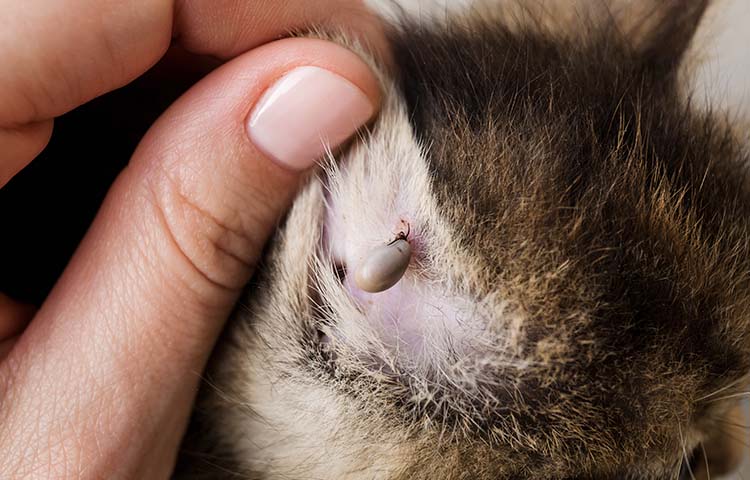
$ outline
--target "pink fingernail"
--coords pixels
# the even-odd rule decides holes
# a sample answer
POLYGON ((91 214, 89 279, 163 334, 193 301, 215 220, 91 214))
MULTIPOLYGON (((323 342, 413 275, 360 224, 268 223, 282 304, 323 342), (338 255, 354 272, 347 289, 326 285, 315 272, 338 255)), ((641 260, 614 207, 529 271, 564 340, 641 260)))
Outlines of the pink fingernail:
POLYGON ((267 155, 282 166, 296 170, 302 170, 309 167, 324 154, 327 146, 334 148, 350 137, 362 125, 370 119, 376 109, 362 90, 346 79, 330 71, 315 66, 303 66, 290 71, 269 88, 257 103, 247 122, 248 135, 254 144, 267 155))

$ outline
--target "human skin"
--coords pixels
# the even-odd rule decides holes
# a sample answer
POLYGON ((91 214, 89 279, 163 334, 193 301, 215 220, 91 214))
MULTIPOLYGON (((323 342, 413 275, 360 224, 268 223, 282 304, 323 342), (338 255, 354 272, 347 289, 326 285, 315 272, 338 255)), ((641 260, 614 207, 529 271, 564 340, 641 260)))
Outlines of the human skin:
MULTIPOLYGON (((275 224, 288 205, 305 170, 312 167, 318 151, 309 145, 308 161, 274 157, 273 141, 255 137, 248 121, 266 91, 297 67, 319 67, 350 86, 351 106, 345 131, 349 135, 376 113, 381 96, 374 75, 354 53, 322 40, 296 38, 273 41, 291 31, 319 25, 346 28, 379 51, 384 43, 379 29, 360 2, 348 0, 197 0, 193 1, 141 0, 24 1, 0 0, 0 186, 26 165, 45 147, 53 128, 53 118, 137 78, 158 61, 173 43, 192 53, 217 57, 226 62, 191 88, 155 122, 111 188, 89 230, 52 292, 37 311, 0 294, 0 478, 161 478, 169 476, 205 362, 218 335, 275 224)), ((300 105, 301 115, 315 116, 315 105, 300 105)), ((277 101, 292 116, 296 115, 294 103, 277 101)), ((295 131, 291 138, 320 133, 295 131)), ((296 122, 295 129, 303 129, 306 122, 296 122)))

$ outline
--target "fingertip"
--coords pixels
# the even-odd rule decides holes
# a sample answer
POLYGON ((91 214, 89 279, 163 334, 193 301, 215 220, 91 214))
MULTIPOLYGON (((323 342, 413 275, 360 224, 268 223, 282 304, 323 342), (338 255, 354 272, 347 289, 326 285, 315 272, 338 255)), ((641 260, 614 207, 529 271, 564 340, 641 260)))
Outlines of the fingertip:
POLYGON ((303 170, 310 167, 325 154, 327 148, 336 148, 371 118, 376 109, 371 98, 349 80, 329 70, 313 66, 302 66, 289 71, 268 89, 254 107, 247 121, 247 131, 250 139, 268 158, 285 167, 294 170, 303 170))
POLYGON ((0 187, 4 186, 8 181, 32 161, 47 145, 51 137, 53 126, 53 120, 49 119, 12 128, 0 128, 0 148, 3 152, 3 160, 0 166, 0 187))
POLYGON ((279 65, 263 79, 245 121, 248 137, 257 149, 269 159, 286 169, 297 171, 305 170, 313 165, 330 150, 335 151, 374 117, 379 110, 382 96, 379 79, 369 62, 353 51, 334 42, 313 38, 293 38, 278 41, 258 49, 256 53, 270 65, 279 65))
POLYGON ((381 83, 378 72, 374 70, 376 61, 374 57, 370 57, 366 49, 355 44, 350 48, 334 41, 315 38, 292 38, 278 41, 263 47, 275 54, 272 50, 278 49, 285 52, 278 55, 294 57, 296 64, 314 66, 328 70, 351 82, 364 93, 375 107, 373 114, 377 113, 382 99, 381 83))

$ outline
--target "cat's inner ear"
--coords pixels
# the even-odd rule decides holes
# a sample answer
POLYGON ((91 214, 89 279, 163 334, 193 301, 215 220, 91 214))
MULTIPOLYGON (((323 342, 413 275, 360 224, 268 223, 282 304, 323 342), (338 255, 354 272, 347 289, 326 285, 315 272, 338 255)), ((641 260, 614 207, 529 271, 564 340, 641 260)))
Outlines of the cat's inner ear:
POLYGON ((610 6, 611 19, 616 23, 618 29, 626 38, 638 59, 644 67, 665 74, 673 72, 680 64, 709 5, 710 0, 614 0, 610 6))

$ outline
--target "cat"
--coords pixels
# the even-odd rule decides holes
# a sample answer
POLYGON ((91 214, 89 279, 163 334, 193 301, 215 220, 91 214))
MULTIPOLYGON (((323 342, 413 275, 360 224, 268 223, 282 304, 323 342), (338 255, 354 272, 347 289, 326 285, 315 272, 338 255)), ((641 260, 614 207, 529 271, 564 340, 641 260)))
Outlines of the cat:
POLYGON ((709 478, 732 468, 738 444, 729 433, 750 367, 750 203, 746 166, 749 156, 724 116, 694 108, 681 80, 686 50, 709 3, 704 0, 639 1, 639 14, 623 13, 604 1, 574 12, 499 5, 421 22, 403 16, 391 30, 392 66, 383 65, 358 44, 332 35, 367 59, 381 75, 384 104, 376 122, 334 162, 330 158, 302 189, 229 323, 208 368, 176 475, 185 478, 304 479, 529 479, 584 480, 709 478), (380 249, 398 240, 409 242, 408 267, 394 286, 376 294, 365 292, 355 274, 380 249))

